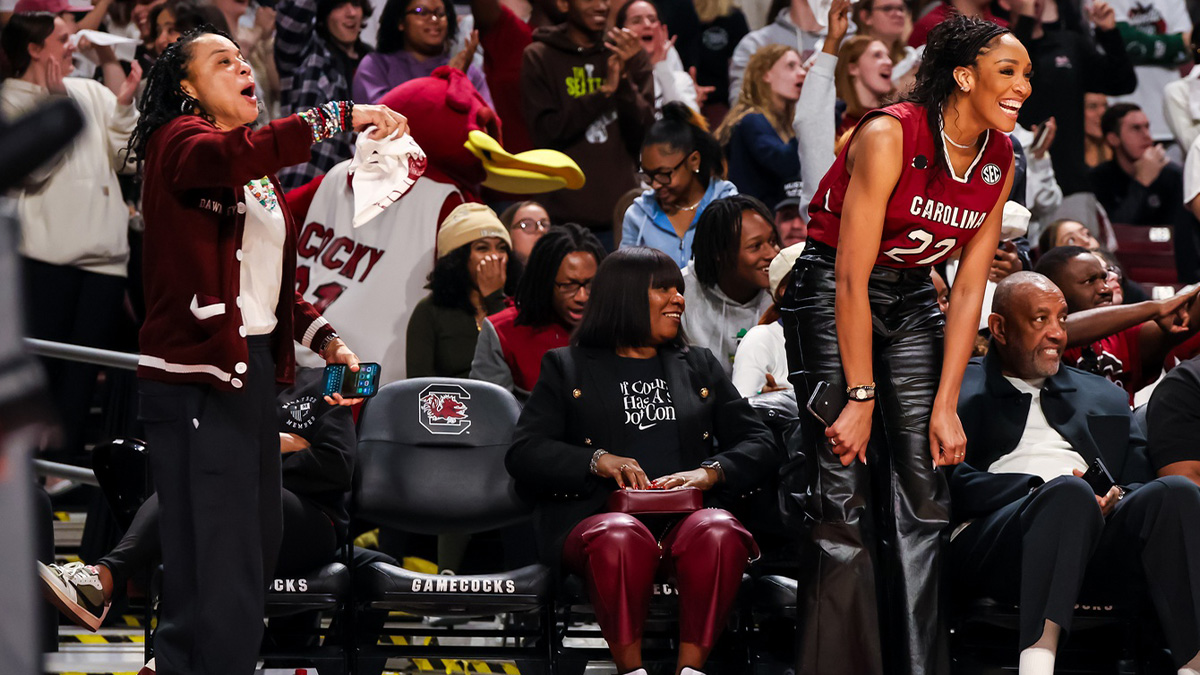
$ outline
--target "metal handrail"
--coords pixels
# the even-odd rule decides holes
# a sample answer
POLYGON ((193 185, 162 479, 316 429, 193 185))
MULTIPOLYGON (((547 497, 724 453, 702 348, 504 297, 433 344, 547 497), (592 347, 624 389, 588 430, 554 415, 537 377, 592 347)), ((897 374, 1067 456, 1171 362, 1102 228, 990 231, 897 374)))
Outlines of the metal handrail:
POLYGON ((93 364, 108 367, 130 370, 137 370, 139 354, 135 354, 69 344, 27 337, 24 342, 29 352, 41 356, 93 364))
MULTIPOLYGON (((138 355, 129 353, 50 341, 26 337, 23 342, 30 353, 42 356, 92 364, 107 367, 130 370, 136 370, 138 366, 138 355)), ((99 482, 92 470, 85 468, 38 459, 33 459, 34 470, 39 475, 63 478, 90 485, 98 486, 99 482)))
POLYGON ((34 458, 33 462, 35 471, 38 475, 59 477, 94 486, 99 486, 99 482, 92 470, 76 466, 64 464, 34 458))

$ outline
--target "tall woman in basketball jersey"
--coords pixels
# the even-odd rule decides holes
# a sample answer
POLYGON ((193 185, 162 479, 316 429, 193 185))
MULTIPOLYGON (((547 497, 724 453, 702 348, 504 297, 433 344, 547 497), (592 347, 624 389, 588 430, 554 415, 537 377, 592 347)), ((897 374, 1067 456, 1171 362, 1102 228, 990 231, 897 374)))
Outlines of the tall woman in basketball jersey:
POLYGON ((783 304, 791 379, 803 404, 819 381, 847 392, 849 401, 829 429, 806 414, 798 442, 813 466, 806 507, 812 525, 811 568, 814 578, 806 596, 799 669, 801 673, 906 674, 943 673, 949 667, 939 615, 939 538, 950 516, 945 480, 937 468, 962 462, 966 440, 956 412, 960 382, 974 342, 987 274, 998 242, 1002 207, 1011 187, 1013 152, 1006 134, 1014 128, 1019 108, 1030 93, 1030 61, 1025 49, 1007 30, 988 22, 957 16, 939 25, 931 34, 914 88, 904 102, 867 114, 819 186, 811 206, 808 241, 783 304), (946 317, 939 310, 929 268, 962 248, 962 257, 946 317))

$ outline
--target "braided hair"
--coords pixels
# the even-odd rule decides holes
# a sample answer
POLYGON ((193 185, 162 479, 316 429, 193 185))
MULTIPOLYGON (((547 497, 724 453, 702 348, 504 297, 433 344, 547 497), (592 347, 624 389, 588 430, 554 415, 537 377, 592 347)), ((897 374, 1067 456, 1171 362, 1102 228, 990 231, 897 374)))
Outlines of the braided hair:
POLYGON ((707 130, 707 123, 702 117, 682 102, 674 101, 665 104, 661 110, 661 118, 652 124, 645 134, 642 145, 643 149, 650 146, 663 144, 673 151, 682 151, 686 158, 693 152, 698 152, 700 156, 697 179, 705 186, 714 178, 724 178, 726 170, 723 152, 719 143, 707 130))
MULTIPOLYGON (((937 25, 931 32, 916 77, 915 84, 903 100, 919 105, 927 110, 927 123, 935 145, 934 165, 941 169, 947 169, 943 142, 941 135, 942 109, 959 85, 953 76, 955 68, 975 65, 980 55, 990 51, 992 41, 1012 31, 986 20, 957 14, 937 25)), ((940 170, 933 175, 941 175, 940 170)))
POLYGON ((519 311, 514 324, 537 327, 547 325, 557 320, 553 303, 556 292, 555 281, 562 262, 568 255, 579 252, 590 254, 598 265, 603 262, 606 252, 602 245, 591 231, 575 223, 552 226, 534 245, 523 273, 519 280, 514 293, 514 301, 519 311))
POLYGON ((195 99, 185 93, 181 86, 181 81, 189 76, 188 67, 192 54, 192 46, 195 40, 205 35, 213 34, 224 37, 237 44, 225 32, 206 24, 184 34, 174 43, 168 46, 155 62, 145 80, 146 85, 138 106, 140 116, 128 142, 127 151, 132 153, 140 159, 144 159, 147 146, 154 132, 174 119, 183 115, 196 114, 210 122, 215 121, 195 99))

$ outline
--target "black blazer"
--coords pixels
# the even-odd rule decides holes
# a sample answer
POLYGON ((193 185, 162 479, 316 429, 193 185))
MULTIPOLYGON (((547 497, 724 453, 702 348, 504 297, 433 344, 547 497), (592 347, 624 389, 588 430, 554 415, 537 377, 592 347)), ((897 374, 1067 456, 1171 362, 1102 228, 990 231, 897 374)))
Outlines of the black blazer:
MULTIPOLYGON (((1044 481, 1039 477, 1027 474, 989 474, 986 467, 1016 448, 1025 428, 1032 396, 1020 392, 1002 376, 999 356, 993 351, 981 360, 972 360, 965 372, 958 407, 958 413, 968 440, 966 461, 955 469, 949 481, 954 520, 958 522, 986 515, 1026 495, 1044 481)), ((1054 376, 1046 379, 1042 389, 1042 408, 1051 427, 1058 431, 1087 462, 1099 456, 1118 484, 1130 489, 1154 478, 1147 458, 1145 433, 1130 411, 1127 393, 1106 379, 1062 364, 1054 376)))
MULTIPOLYGON (((540 376, 523 410, 505 464, 522 490, 537 501, 535 520, 541 558, 556 570, 566 536, 579 521, 602 510, 608 494, 617 487, 612 479, 602 479, 590 473, 590 461, 595 450, 603 448, 622 455, 623 415, 601 391, 616 391, 614 368, 617 357, 612 350, 571 347, 550 350, 542 360, 540 376)), ((706 503, 747 494, 777 474, 781 459, 772 435, 748 402, 740 396, 709 350, 694 347, 686 351, 663 347, 658 354, 676 411, 680 450, 685 462, 680 470, 697 468, 700 462, 711 457, 720 461, 726 479, 706 495, 706 503)))

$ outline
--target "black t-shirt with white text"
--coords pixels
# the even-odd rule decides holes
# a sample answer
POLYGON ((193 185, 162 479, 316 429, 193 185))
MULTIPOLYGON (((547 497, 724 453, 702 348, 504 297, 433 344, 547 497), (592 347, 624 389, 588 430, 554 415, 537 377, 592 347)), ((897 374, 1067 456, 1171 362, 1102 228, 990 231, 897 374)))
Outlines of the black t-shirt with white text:
POLYGON ((624 439, 624 447, 616 448, 613 452, 636 459, 650 480, 690 467, 683 467, 679 446, 679 437, 675 407, 665 379, 662 363, 658 358, 643 359, 618 357, 615 379, 617 388, 605 394, 618 398, 617 409, 621 411, 621 433, 617 436, 624 439))

